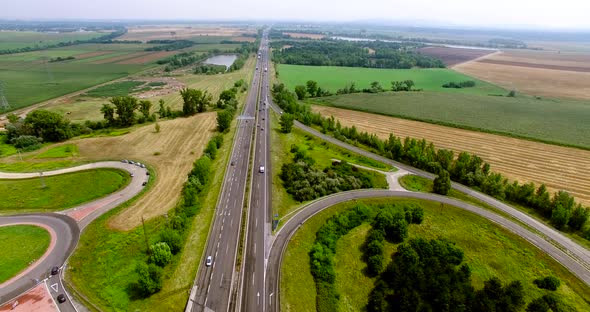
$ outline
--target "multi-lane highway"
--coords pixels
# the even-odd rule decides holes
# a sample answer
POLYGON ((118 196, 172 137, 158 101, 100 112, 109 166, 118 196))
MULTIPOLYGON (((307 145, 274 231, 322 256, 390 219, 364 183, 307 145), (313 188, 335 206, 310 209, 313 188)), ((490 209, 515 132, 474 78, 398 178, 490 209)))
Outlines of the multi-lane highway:
POLYGON ((259 97, 253 173, 246 233, 243 265, 242 269, 240 294, 238 298, 238 305, 236 311, 266 311, 265 278, 265 269, 268 238, 271 234, 271 197, 271 180, 270 141, 270 125, 268 112, 269 88, 268 70, 269 62, 267 33, 264 31, 259 55, 262 75, 260 97, 259 97))
MULTIPOLYGON (((242 115, 238 119, 238 127, 231 155, 231 160, 227 168, 223 183, 221 194, 218 200, 214 222, 210 232, 206 249, 193 286, 186 311, 229 311, 231 299, 237 289, 235 271, 235 266, 238 248, 242 214, 244 204, 251 150, 251 144, 255 129, 259 131, 255 118, 257 111, 256 105, 259 98, 261 63, 261 57, 257 62, 257 69, 254 75, 242 115), (205 265, 206 260, 210 255, 212 262, 210 266, 205 265)), ((254 163, 253 168, 259 168, 254 163)))

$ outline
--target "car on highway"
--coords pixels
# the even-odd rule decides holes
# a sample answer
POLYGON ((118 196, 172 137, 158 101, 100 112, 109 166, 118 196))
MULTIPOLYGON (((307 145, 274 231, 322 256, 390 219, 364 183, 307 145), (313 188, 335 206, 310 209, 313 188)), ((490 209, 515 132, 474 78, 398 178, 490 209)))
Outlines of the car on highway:
POLYGON ((142 187, 143 186, 147 185, 147 181, 145 181, 142 183, 142 187))
POLYGON ((231 161, 231 166, 234 166, 235 165, 235 161, 231 161))
POLYGON ((134 177, 134 174, 132 173, 129 174, 131 175, 129 176, 134 177))
POLYGON ((59 267, 55 266, 53 267, 52 267, 51 271, 51 275, 57 275, 59 272, 59 267))
POLYGON ((65 302, 66 300, 66 298, 64 294, 61 294, 57 296, 57 300, 59 304, 60 302, 60 304, 65 302))
POLYGON ((212 256, 208 256, 206 259, 206 266, 211 266, 212 264, 212 256))
POLYGON ((259 172, 262 173, 266 172, 265 171, 265 167, 264 166, 260 166, 259 168, 259 172))

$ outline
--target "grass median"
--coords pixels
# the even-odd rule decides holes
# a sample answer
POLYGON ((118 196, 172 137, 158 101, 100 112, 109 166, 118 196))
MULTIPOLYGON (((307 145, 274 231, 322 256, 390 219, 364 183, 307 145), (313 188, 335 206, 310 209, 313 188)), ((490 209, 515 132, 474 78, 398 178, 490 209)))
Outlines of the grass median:
MULTIPOLYGON (((423 206, 425 214, 424 222, 420 225, 409 225, 409 238, 421 237, 426 239, 445 238, 455 242, 465 253, 465 261, 471 269, 473 285, 477 290, 483 287, 483 282, 495 275, 504 282, 519 280, 523 283, 526 303, 546 293, 538 288, 531 282, 536 278, 553 275, 561 280, 562 284, 556 293, 564 302, 580 311, 590 310, 590 305, 584 298, 590 298, 590 288, 549 256, 521 238, 485 219, 469 212, 450 206, 427 201, 400 199, 374 199, 358 201, 368 205, 389 202, 413 202, 423 206)), ((354 201, 334 206, 320 213, 307 222, 302 227, 293 237, 286 251, 281 270, 281 309, 285 311, 314 311, 316 294, 315 284, 310 272, 309 252, 314 241, 316 232, 330 216, 354 206, 354 201)), ((336 280, 336 288, 340 295, 340 311, 362 311, 367 304, 368 294, 374 287, 375 279, 365 276, 362 272, 367 265, 362 259, 361 247, 371 226, 365 224, 354 229, 338 241, 335 260, 336 280)), ((387 260, 395 252, 397 245, 386 244, 385 251, 387 260)))
POLYGON ((51 239, 49 233, 44 229, 40 227, 31 225, 16 225, 0 227, 0 250, 2 250, 2 257, 0 257, 0 283, 3 283, 28 267, 30 263, 38 259, 44 254, 48 247, 51 239), (22 242, 28 242, 25 244, 22 242))
POLYGON ((54 211, 66 209, 110 194, 126 186, 130 181, 129 173, 114 169, 93 169, 78 172, 59 175, 17 180, 0 180, 0 212, 47 211, 54 211))

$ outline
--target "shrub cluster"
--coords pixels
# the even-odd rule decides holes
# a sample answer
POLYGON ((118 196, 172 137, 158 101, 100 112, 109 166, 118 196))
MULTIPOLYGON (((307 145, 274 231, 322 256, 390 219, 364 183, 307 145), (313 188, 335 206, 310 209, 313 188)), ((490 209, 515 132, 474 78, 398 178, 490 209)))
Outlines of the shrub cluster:
POLYGON ((293 160, 291 163, 284 163, 281 169, 280 177, 287 192, 300 202, 315 199, 327 195, 343 191, 365 188, 373 188, 376 184, 374 180, 374 176, 368 172, 357 168, 345 162, 333 162, 331 166, 321 170, 315 166, 315 161, 304 152, 296 146, 292 146, 293 160))
POLYGON ((67 57, 61 57, 53 58, 48 61, 51 63, 58 62, 69 61, 67 60, 72 60, 77 59, 73 56, 69 56, 67 57))
POLYGON ((195 42, 188 40, 151 40, 146 43, 151 44, 161 44, 153 47, 146 48, 145 51, 172 51, 179 50, 190 47, 196 44, 195 42))
POLYGON ((194 74, 203 74, 210 75, 222 73, 226 72, 227 68, 225 65, 205 64, 199 64, 195 67, 194 74))
POLYGON ((534 282, 535 286, 536 284, 538 288, 554 291, 558 289, 560 285, 560 280, 556 277, 552 276, 548 276, 544 278, 535 279, 534 282))
MULTIPOLYGON (((438 175, 448 172, 451 180, 461 183, 501 200, 505 200, 534 208, 547 218, 558 229, 568 228, 573 231, 583 230, 589 215, 588 209, 576 203, 573 197, 564 191, 556 193, 551 197, 543 184, 537 188, 531 183, 522 185, 515 181, 511 185, 503 175, 490 171, 490 166, 479 157, 462 151, 456 158, 452 150, 440 149, 436 150, 432 143, 407 137, 403 139, 392 134, 385 140, 380 139, 377 135, 359 131, 354 127, 344 127, 332 117, 327 118, 318 113, 313 113, 308 106, 298 103, 294 94, 287 90, 283 84, 275 84, 271 90, 276 104, 280 106, 285 112, 294 114, 296 119, 306 125, 319 127, 323 133, 331 134, 336 139, 355 145, 363 145, 380 155, 438 175)), ((590 240, 590 229, 586 229, 584 236, 590 240)))
POLYGON ((464 88, 475 87, 476 84, 475 81, 471 81, 453 82, 449 82, 442 85, 443 88, 464 88))

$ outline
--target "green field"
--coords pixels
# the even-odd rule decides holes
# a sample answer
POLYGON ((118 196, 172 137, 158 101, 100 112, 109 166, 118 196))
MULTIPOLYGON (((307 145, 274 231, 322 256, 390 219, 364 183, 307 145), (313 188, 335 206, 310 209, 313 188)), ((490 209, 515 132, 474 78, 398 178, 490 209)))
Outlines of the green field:
POLYGON ((131 91, 145 83, 142 81, 121 81, 97 87, 85 93, 85 95, 92 97, 106 97, 125 96, 131 93, 131 91))
MULTIPOLYGON (((280 218, 305 204, 296 201, 291 195, 287 193, 279 176, 282 165, 291 161, 293 156, 290 152, 291 145, 297 145, 301 150, 305 150, 316 162, 321 168, 332 165, 332 159, 344 160, 350 163, 364 166, 384 171, 396 170, 390 166, 362 156, 353 153, 309 135, 301 130, 294 127, 291 133, 287 134, 281 132, 278 120, 277 113, 270 113, 271 123, 271 153, 273 173, 272 177, 273 199, 273 214, 278 214, 280 218)), ((387 187, 387 182, 384 175, 376 173, 382 187, 387 187)))
POLYGON ((9 211, 52 211, 61 210, 105 196, 122 188, 128 184, 130 180, 129 174, 120 170, 110 169, 95 169, 60 175, 18 180, 0 180, 0 211, 4 212, 9 211))
POLYGON ((73 157, 78 155, 78 150, 76 144, 67 144, 53 147, 33 157, 37 159, 56 158, 62 158, 73 157))
POLYGON ((14 276, 26 268, 30 262, 37 260, 44 254, 48 247, 51 239, 49 233, 44 229, 40 227, 29 225, 17 225, 13 226, 8 226, 0 227, 0 250, 2 250, 2 257, 0 257, 0 284, 14 276), (22 242, 28 242, 25 244, 22 242))
POLYGON ((23 31, 0 31, 0 50, 22 48, 29 47, 33 48, 38 47, 44 47, 48 45, 59 44, 57 43, 79 40, 87 40, 105 35, 108 33, 88 32, 73 32, 59 33, 45 32, 23 31))
MULTIPOLYGON (((464 251, 465 261, 471 269, 473 285, 477 289, 482 288, 484 281, 496 275, 505 282, 519 280, 523 283, 526 303, 546 293, 535 286, 532 282, 535 278, 551 275, 557 276, 561 280, 562 284, 556 293, 563 301, 581 311, 590 310, 590 303, 584 298, 590 298, 590 288, 570 273, 557 262, 526 241, 474 214, 449 206, 443 208, 437 203, 413 200, 399 200, 385 199, 361 201, 367 204, 387 202, 415 202, 424 207, 425 219, 421 225, 410 225, 408 239, 419 237, 430 239, 442 237, 455 242, 464 251)), ((338 212, 354 206, 354 201, 332 207, 316 215, 295 234, 288 246, 283 260, 281 282, 281 311, 315 311, 315 284, 311 275, 308 253, 315 238, 315 234, 327 218, 338 212)), ((340 295, 340 311, 362 311, 367 302, 367 294, 372 290, 375 280, 367 277, 360 272, 367 266, 362 260, 361 246, 364 242, 369 226, 363 224, 338 240, 335 260, 336 280, 336 288, 340 295)), ((395 245, 386 244, 386 253, 390 255, 395 251, 395 245)))
POLYGON ((296 85, 305 85, 306 81, 311 80, 317 81, 319 86, 324 89, 334 92, 352 82, 355 82, 357 89, 369 88, 371 82, 378 81, 384 89, 390 89, 392 81, 412 80, 416 83, 415 88, 422 89, 426 91, 438 91, 453 94, 475 94, 486 95, 491 94, 504 95, 509 92, 494 85, 476 79, 448 69, 379 69, 352 67, 320 66, 310 66, 278 64, 279 78, 292 92, 296 85), (476 81, 476 86, 471 88, 451 89, 442 87, 443 84, 450 82, 458 82, 470 80, 476 81))
POLYGON ((362 93, 336 96, 314 99, 313 103, 382 114, 462 128, 508 135, 556 144, 590 148, 590 103, 581 101, 546 99, 537 99, 526 96, 518 96, 514 98, 467 94, 456 94, 440 92, 417 92, 413 93, 401 92, 386 92, 388 93, 370 94, 362 93))

